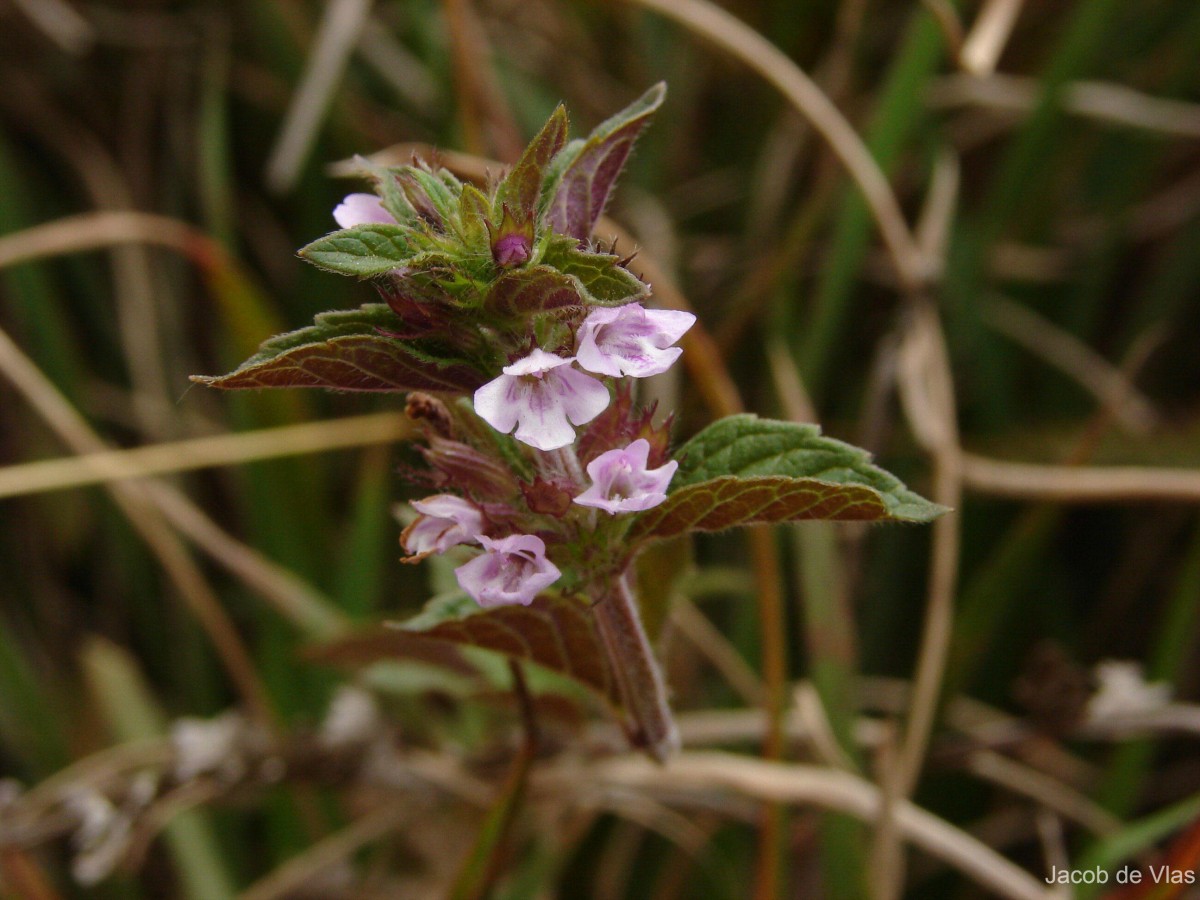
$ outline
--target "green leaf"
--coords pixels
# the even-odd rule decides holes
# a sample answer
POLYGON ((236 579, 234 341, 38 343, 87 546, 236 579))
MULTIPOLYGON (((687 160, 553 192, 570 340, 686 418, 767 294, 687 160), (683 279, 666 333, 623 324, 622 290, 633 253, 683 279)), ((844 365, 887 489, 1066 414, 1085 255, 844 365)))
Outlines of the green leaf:
POLYGON ((617 306, 647 297, 650 291, 649 286, 620 264, 620 257, 613 254, 591 252, 579 248, 573 239, 556 238, 550 241, 542 257, 542 263, 555 268, 574 279, 579 285, 583 297, 588 305, 617 306))
POLYGON ((564 147, 568 130, 568 119, 565 107, 560 104, 554 111, 544 126, 525 149, 520 159, 498 187, 493 214, 498 221, 505 206, 524 222, 530 221, 535 213, 546 168, 554 156, 564 147))
POLYGON ((402 327, 401 320, 384 304, 371 304, 354 311, 337 311, 318 315, 311 326, 266 340, 255 355, 230 374, 215 377, 193 376, 195 382, 222 389, 251 389, 293 387, 313 387, 362 392, 452 391, 457 393, 473 391, 487 379, 466 361, 445 358, 425 342, 399 340, 385 333, 402 327))
POLYGON ((604 211, 610 193, 627 160, 635 141, 665 97, 666 89, 662 82, 648 90, 641 98, 597 127, 585 141, 569 143, 552 166, 543 189, 543 197, 549 196, 549 203, 544 212, 545 220, 554 231, 583 241, 589 238, 596 222, 604 211))
POLYGON ((490 207, 487 197, 474 185, 466 184, 459 197, 459 210, 460 234, 463 244, 477 253, 490 255, 488 226, 490 207))
POLYGON ((907 489, 898 479, 871 463, 869 454, 859 448, 822 436, 817 426, 760 419, 753 415, 736 415, 717 421, 686 444, 680 451, 681 461, 666 502, 639 515, 629 534, 634 539, 669 537, 691 531, 717 531, 737 526, 804 520, 839 520, 928 522, 947 511, 907 489))
POLYGON ((338 273, 366 277, 384 274, 409 263, 418 250, 413 245, 413 230, 400 225, 384 224, 367 224, 334 232, 308 245, 298 252, 301 256, 319 267, 338 273))
POLYGON ((485 305, 489 311, 506 316, 516 316, 531 315, 572 306, 581 307, 584 301, 576 280, 548 266, 540 265, 510 271, 501 276, 489 290, 485 305))
POLYGON ((392 630, 398 646, 411 636, 486 649, 531 662, 580 682, 618 705, 619 695, 613 674, 609 668, 589 608, 582 601, 551 594, 541 594, 528 606, 513 605, 483 609, 467 596, 459 594, 432 598, 421 613, 392 630))
POLYGON ((418 216, 442 229, 452 220, 459 207, 459 195, 463 184, 445 169, 434 173, 420 166, 405 166, 394 170, 400 188, 406 199, 418 216))
POLYGON ((473 261, 464 255, 456 254, 452 249, 445 251, 424 252, 413 257, 405 273, 403 281, 423 280, 428 287, 427 294, 438 296, 440 302, 460 308, 478 307, 481 303, 487 279, 490 275, 490 258, 485 266, 473 265, 473 261))
POLYGON ((417 223, 417 215, 401 187, 397 168, 373 166, 366 160, 362 160, 365 170, 374 180, 381 204, 385 210, 395 218, 398 223, 407 226, 417 223))

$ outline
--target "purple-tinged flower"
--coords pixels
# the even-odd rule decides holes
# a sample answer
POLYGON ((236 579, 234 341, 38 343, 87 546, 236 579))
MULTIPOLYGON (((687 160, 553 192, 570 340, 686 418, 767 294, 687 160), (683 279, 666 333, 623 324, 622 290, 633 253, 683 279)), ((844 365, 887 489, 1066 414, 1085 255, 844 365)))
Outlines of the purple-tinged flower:
POLYGON ((442 553, 455 545, 480 541, 484 525, 483 518, 479 509, 468 501, 450 494, 442 494, 415 501, 410 505, 423 515, 404 530, 401 536, 401 543, 415 561, 432 553, 442 553))
POLYGON ((496 541, 482 536, 478 538, 485 549, 484 553, 454 570, 460 587, 483 607, 489 607, 514 604, 529 605, 540 591, 548 587, 560 578, 562 572, 545 557, 545 543, 537 536, 516 534, 496 541))
POLYGON ((522 265, 531 258, 534 232, 532 219, 521 220, 514 216, 505 203, 501 222, 498 227, 493 227, 489 221, 487 226, 491 240, 492 256, 497 266, 504 268, 522 265))
POLYGON ((520 265, 528 261, 532 253, 530 240, 520 233, 511 233, 499 237, 492 247, 493 257, 497 265, 504 268, 520 265))
POLYGON ((638 303, 632 303, 619 307, 593 309, 579 328, 577 335, 577 362, 589 372, 617 377, 647 377, 665 372, 682 353, 682 349, 671 346, 694 324, 696 317, 691 313, 673 310, 646 310, 638 303))
POLYGON ((344 198, 342 202, 333 210, 333 216, 337 224, 342 228, 350 228, 358 225, 371 224, 396 224, 396 219, 383 208, 380 198, 374 194, 362 193, 352 193, 344 198))
POLYGON ((679 464, 672 460, 657 469, 647 469, 650 446, 646 439, 637 439, 624 448, 605 451, 588 464, 587 472, 593 483, 588 489, 573 499, 576 504, 602 509, 611 514, 640 511, 656 506, 666 500, 666 490, 679 464))
POLYGON ((571 444, 576 434, 571 425, 582 425, 592 420, 609 405, 609 390, 596 379, 570 367, 573 358, 558 356, 535 348, 529 355, 504 368, 502 375, 479 388, 474 395, 474 408, 477 414, 499 431, 507 433, 516 428, 514 437, 544 452, 571 444))

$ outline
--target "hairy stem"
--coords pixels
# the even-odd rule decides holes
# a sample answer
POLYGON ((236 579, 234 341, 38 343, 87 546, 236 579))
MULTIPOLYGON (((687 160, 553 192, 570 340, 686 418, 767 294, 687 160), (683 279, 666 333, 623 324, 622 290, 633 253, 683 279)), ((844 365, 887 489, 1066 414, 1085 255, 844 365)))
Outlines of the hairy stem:
POLYGON ((657 761, 664 762, 680 748, 680 740, 677 728, 668 704, 665 681, 641 621, 636 599, 631 586, 631 574, 627 571, 623 576, 615 579, 594 608, 598 629, 617 680, 623 704, 629 719, 630 740, 636 746, 643 749, 657 761))
POLYGON ((550 463, 549 472, 566 478, 573 484, 581 487, 588 484, 573 444, 562 448, 546 452, 545 459, 550 463))

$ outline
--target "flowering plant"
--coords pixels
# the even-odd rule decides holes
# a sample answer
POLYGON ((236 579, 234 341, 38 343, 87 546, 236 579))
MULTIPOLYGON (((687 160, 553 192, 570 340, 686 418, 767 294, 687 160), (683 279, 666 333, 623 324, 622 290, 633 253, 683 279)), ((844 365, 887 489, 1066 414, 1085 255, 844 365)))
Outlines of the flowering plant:
POLYGON ((630 741, 663 759, 677 743, 664 683, 639 614, 633 572, 635 558, 650 543, 691 532, 804 519, 927 521, 941 511, 871 463, 863 451, 821 436, 818 428, 739 415, 716 422, 672 454, 667 427, 635 401, 634 381, 667 371, 683 352, 677 345, 696 321, 690 312, 649 307, 651 289, 620 256, 592 241, 592 233, 635 140, 665 96, 660 84, 581 140, 567 141, 567 112, 560 106, 507 174, 482 188, 421 162, 388 168, 363 164, 376 192, 349 195, 333 212, 340 229, 306 247, 300 255, 325 270, 374 280, 384 302, 318 316, 313 326, 265 341, 258 353, 229 375, 196 379, 217 388, 321 387, 339 390, 407 393, 406 412, 419 431, 426 468, 414 476, 437 493, 411 503, 418 517, 400 535, 410 563, 462 546, 479 551, 454 571, 462 595, 437 599, 406 627, 430 638, 486 647, 556 668, 600 689, 624 711, 630 741))

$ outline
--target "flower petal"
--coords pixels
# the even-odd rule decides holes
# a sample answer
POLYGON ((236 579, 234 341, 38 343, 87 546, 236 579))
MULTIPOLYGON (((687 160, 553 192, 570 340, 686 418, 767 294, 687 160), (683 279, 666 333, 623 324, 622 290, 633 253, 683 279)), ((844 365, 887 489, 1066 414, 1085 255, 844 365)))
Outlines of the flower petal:
POLYGON ((536 347, 525 357, 503 368, 504 374, 512 376, 540 376, 552 370, 562 366, 568 365, 573 361, 573 357, 561 357, 536 347))
POLYGON ((350 228, 358 225, 380 223, 395 223, 395 218, 383 208, 380 198, 374 194, 362 193, 352 193, 344 198, 342 202, 334 209, 333 216, 337 224, 342 228, 350 228))
POLYGON ((560 399, 567 416, 573 424, 579 426, 591 421, 608 407, 610 400, 609 390, 605 385, 588 375, 575 369, 562 369, 553 373, 557 380, 557 388, 560 399))
POLYGON ((572 357, 560 357, 537 348, 527 356, 505 367, 502 375, 475 391, 474 402, 476 412, 497 430, 507 433, 516 428, 514 437, 544 452, 570 445, 576 436, 571 424, 580 425, 590 421, 606 408, 610 400, 608 389, 597 380, 570 367, 572 357))
POLYGON ((647 439, 638 439, 623 449, 614 449, 601 454, 588 464, 587 472, 593 484, 573 500, 577 504, 601 509, 611 514, 640 511, 656 506, 666 500, 666 490, 679 464, 675 460, 655 469, 646 469, 650 447, 647 439))
POLYGON ((678 359, 683 351, 672 346, 695 322, 694 314, 675 310, 646 310, 638 302, 619 307, 592 310, 577 331, 577 362, 589 371, 614 377, 646 377, 664 372, 678 359))
POLYGON ((484 607, 514 604, 529 605, 538 594, 561 577, 561 571, 545 557, 545 543, 537 536, 517 534, 498 540, 481 537, 480 541, 485 549, 484 553, 455 570, 456 578, 461 588, 484 607))
POLYGON ((401 533, 401 544, 414 557, 422 557, 432 553, 441 553, 458 544, 478 542, 484 529, 482 512, 472 503, 455 495, 443 494, 415 501, 411 505, 421 516, 401 533))
POLYGON ((497 430, 503 433, 509 433, 517 425, 519 408, 523 405, 522 392, 523 385, 520 380, 509 375, 501 375, 476 390, 473 399, 475 412, 497 430))
POLYGON ((566 412, 554 390, 554 385, 543 382, 529 387, 529 401, 519 414, 519 423, 513 437, 540 450, 547 451, 567 446, 573 442, 575 433, 568 421, 566 412))

